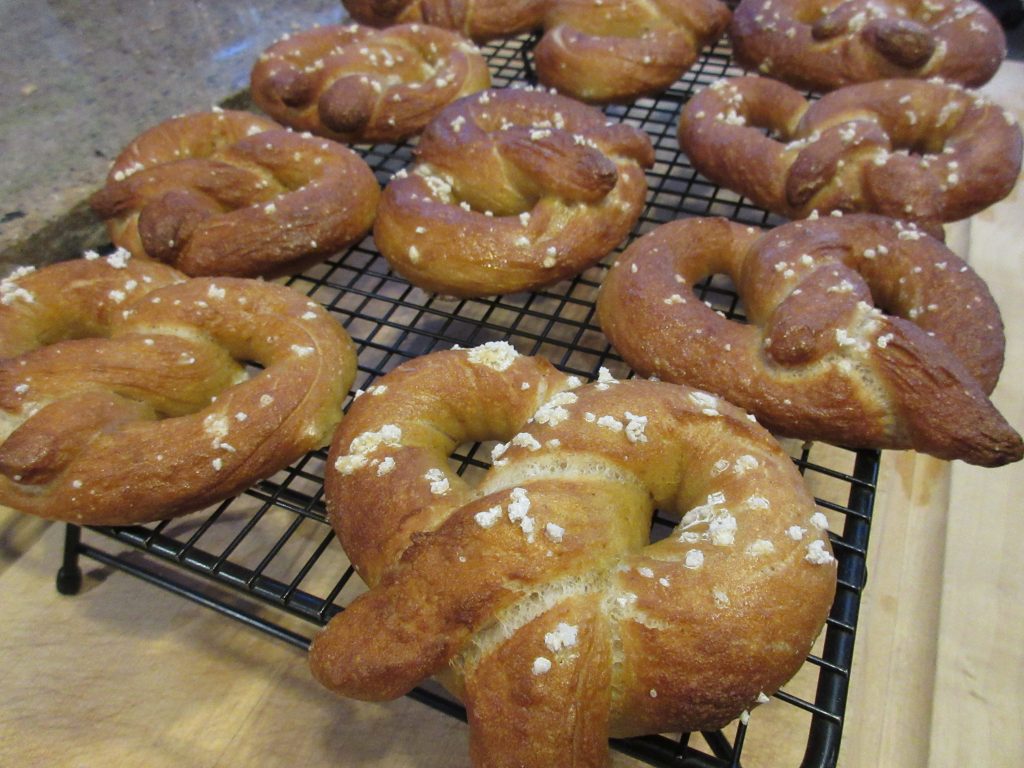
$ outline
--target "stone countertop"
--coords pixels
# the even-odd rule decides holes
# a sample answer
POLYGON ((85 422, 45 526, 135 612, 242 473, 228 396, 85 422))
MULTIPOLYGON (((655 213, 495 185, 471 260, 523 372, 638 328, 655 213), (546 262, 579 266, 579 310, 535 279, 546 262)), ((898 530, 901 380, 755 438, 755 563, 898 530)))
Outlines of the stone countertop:
POLYGON ((88 195, 102 184, 109 166, 124 145, 148 127, 178 113, 209 108, 247 88, 252 63, 261 51, 282 34, 318 24, 338 23, 347 15, 338 0, 290 0, 287 4, 270 0, 210 0, 170 4, 153 0, 97 0, 88 4, 67 0, 40 3, 29 0, 0 0, 0 72, 0 224, 0 275, 19 263, 44 263, 69 256, 104 239, 103 230, 84 204, 88 195))

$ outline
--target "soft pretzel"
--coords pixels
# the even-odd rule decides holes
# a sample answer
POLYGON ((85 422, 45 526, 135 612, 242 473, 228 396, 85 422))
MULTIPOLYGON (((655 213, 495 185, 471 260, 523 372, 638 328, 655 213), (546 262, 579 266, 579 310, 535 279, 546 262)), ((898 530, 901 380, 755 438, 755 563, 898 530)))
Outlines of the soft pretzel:
POLYGON ((144 132, 124 149, 110 170, 106 185, 91 198, 92 209, 105 220, 112 242, 137 256, 161 260, 189 275, 277 276, 296 272, 361 239, 371 227, 380 192, 372 171, 356 153, 335 142, 283 129, 272 121, 244 112, 219 110, 172 118, 144 132))
POLYGON ((415 164, 407 171, 403 169, 386 186, 374 228, 375 242, 394 270, 424 289, 457 296, 480 296, 534 289, 573 276, 602 258, 624 239, 641 214, 646 192, 645 167, 653 163, 653 147, 644 132, 627 124, 609 123, 601 112, 571 99, 541 90, 503 89, 486 91, 451 104, 427 127, 417 147, 415 164))
POLYGON ((726 29, 731 15, 726 5, 718 0, 521 0, 509 3, 485 0, 469 3, 440 0, 342 0, 354 19, 378 27, 400 22, 422 21, 459 32, 478 41, 543 29, 543 36, 534 50, 534 64, 541 83, 589 103, 631 102, 640 96, 657 94, 671 85, 694 63, 701 48, 716 41, 726 29))
POLYGON ((940 78, 970 86, 981 86, 993 77, 1006 55, 1006 37, 999 22, 981 3, 974 0, 829 0, 825 3, 809 0, 743 0, 734 12, 729 32, 735 56, 742 64, 801 88, 828 90, 855 83, 890 78, 940 78))
POLYGON ((622 357, 640 373, 707 389, 751 411, 765 426, 779 434, 855 447, 914 449, 943 458, 993 466, 1022 459, 1021 438, 988 400, 1003 364, 1004 338, 1000 314, 984 282, 957 256, 915 226, 877 216, 862 214, 788 223, 766 233, 720 219, 687 219, 666 224, 632 244, 603 282, 597 306, 600 325, 622 357), (695 297, 690 286, 718 272, 733 280, 751 323, 730 322, 695 297))
POLYGON ((767 432, 736 408, 705 392, 644 380, 617 381, 604 370, 598 383, 582 386, 541 359, 517 356, 509 343, 495 341, 473 349, 434 353, 397 367, 354 403, 332 442, 325 482, 328 511, 345 550, 370 589, 332 620, 311 646, 311 670, 326 687, 345 695, 373 700, 397 697, 430 675, 438 675, 467 704, 472 762, 478 766, 600 766, 607 760, 608 737, 720 727, 776 690, 799 668, 827 616, 837 575, 823 521, 791 460, 767 432), (473 487, 452 470, 447 457, 462 441, 506 440, 495 448, 493 466, 473 487), (649 544, 651 514, 656 507, 681 519, 665 539, 649 544))
POLYGON ((134 259, 121 249, 107 258, 89 257, 34 270, 24 269, 0 283, 0 503, 21 511, 82 524, 124 524, 163 519, 191 512, 229 497, 326 443, 341 416, 341 404, 355 375, 355 354, 347 334, 322 308, 299 293, 278 284, 240 278, 188 278, 164 264, 134 259), (247 362, 262 366, 258 372, 246 373, 247 362))
POLYGON ((255 104, 282 124, 343 142, 398 142, 420 132, 437 112, 456 98, 490 87, 489 68, 476 46, 453 32, 423 24, 406 24, 378 30, 353 24, 314 28, 282 38, 260 56, 252 71, 252 94, 255 104))
POLYGON ((541 25, 545 10, 551 0, 475 0, 469 3, 458 0, 342 0, 342 4, 355 21, 377 27, 384 27, 399 23, 420 22, 455 31, 478 42, 515 35, 533 30, 541 25))
POLYGON ((666 89, 693 65, 701 49, 719 39, 731 18, 727 6, 717 0, 557 0, 551 4, 544 22, 545 31, 534 52, 534 60, 539 81, 584 101, 596 103, 629 102, 642 95, 654 95, 666 89))
POLYGON ((1022 134, 1012 114, 979 95, 941 82, 900 79, 844 87, 809 104, 799 92, 780 82, 757 76, 718 81, 692 98, 682 110, 678 132, 680 145, 700 174, 751 199, 755 204, 793 219, 806 217, 814 210, 870 211, 897 218, 936 223, 966 218, 1009 194, 1021 169, 1022 134))

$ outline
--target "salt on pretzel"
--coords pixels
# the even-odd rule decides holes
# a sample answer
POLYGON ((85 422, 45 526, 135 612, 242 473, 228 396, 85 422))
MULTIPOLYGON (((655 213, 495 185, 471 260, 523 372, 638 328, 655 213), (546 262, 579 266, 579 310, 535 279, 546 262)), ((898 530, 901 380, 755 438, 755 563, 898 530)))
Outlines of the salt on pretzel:
POLYGON ((541 359, 519 356, 505 341, 438 353, 407 362, 381 379, 353 404, 333 441, 324 483, 329 514, 348 555, 371 589, 336 616, 313 642, 310 661, 317 680, 340 694, 373 700, 397 697, 433 674, 466 702, 473 765, 598 766, 607 762, 608 737, 721 727, 777 690, 800 666, 827 616, 837 574, 823 521, 792 462, 768 433, 738 409, 705 392, 644 380, 617 381, 605 372, 597 383, 582 386, 541 359), (447 457, 461 441, 505 440, 493 450, 494 464, 474 487, 453 471, 447 457), (650 544, 651 514, 656 507, 681 519, 669 536, 650 544))
POLYGON ((24 269, 0 283, 0 503, 30 514, 82 524, 126 524, 164 519, 191 512, 234 495, 326 443, 341 417, 341 404, 355 375, 355 356, 349 336, 320 306, 283 285, 241 278, 189 278, 163 264, 132 258, 122 249, 109 256, 63 262, 38 270, 24 269), (258 372, 246 373, 249 362, 262 366, 258 372))
POLYGON ((460 100, 447 107, 426 129, 416 149, 416 163, 407 171, 403 169, 386 185, 374 228, 375 243, 394 270, 424 289, 457 296, 482 296, 534 289, 576 275, 614 249, 628 234, 642 212, 646 191, 645 168, 653 162, 653 149, 646 133, 625 124, 609 124, 601 112, 566 97, 534 89, 493 89, 460 100))
POLYGON ((597 310, 601 327, 623 358, 640 373, 707 389, 753 412, 759 421, 778 434, 853 447, 913 449, 938 456, 991 467, 1022 459, 1021 438, 989 401, 1003 363, 1004 337, 999 311, 983 281, 956 254, 914 226, 875 215, 859 214, 788 223, 765 233, 720 219, 686 219, 665 224, 632 244, 602 284, 597 310), (714 273, 729 275, 745 308, 749 325, 727 320, 696 298, 690 287, 714 273))
POLYGON ((449 0, 343 0, 354 19, 379 27, 398 22, 422 21, 458 31, 478 41, 543 29, 543 35, 534 50, 534 62, 540 82, 576 98, 591 103, 630 102, 641 96, 656 94, 671 85, 693 64, 701 48, 716 41, 726 29, 731 15, 726 5, 718 0, 520 0, 512 3, 483 0, 473 3, 456 3, 449 0))
POLYGON ((400 23, 420 22, 455 31, 477 42, 517 35, 539 27, 550 0, 475 0, 471 3, 458 0, 342 0, 342 4, 354 20, 374 27, 385 27, 400 23))
POLYGON ((590 103, 631 102, 639 96, 657 94, 672 85, 694 63, 702 48, 716 41, 729 23, 730 13, 726 5, 715 0, 556 0, 550 6, 544 22, 544 33, 534 51, 534 61, 539 81, 561 92, 590 103))
POLYGON ((91 197, 92 208, 106 223, 112 242, 137 256, 161 260, 191 276, 223 275, 272 277, 298 272, 361 239, 372 226, 380 191, 372 171, 354 151, 332 141, 287 131, 268 119, 244 112, 219 110, 172 118, 142 133, 123 150, 109 172, 106 185, 91 197))
POLYGON ((982 3, 970 0, 826 0, 743 0, 734 12, 729 32, 736 58, 746 66, 800 88, 830 90, 850 84, 890 78, 940 78, 970 86, 981 86, 993 77, 1006 55, 1006 37, 999 22, 982 3))
POLYGON ((1022 136, 1012 114, 980 95, 942 82, 899 79, 849 86, 827 94, 811 104, 799 92, 778 81, 754 76, 721 80, 694 96, 682 110, 678 131, 680 145, 698 171, 711 180, 750 198, 755 204, 790 218, 805 218, 814 210, 866 211, 929 223, 952 221, 968 217, 1005 197, 1013 188, 1021 169, 1022 136))
POLYGON ((423 24, 406 24, 379 30, 354 24, 319 27, 286 36, 261 53, 251 75, 253 99, 257 106, 284 125, 343 142, 398 142, 419 133, 437 112, 456 98, 490 87, 490 74, 486 63, 476 46, 452 31, 423 24))

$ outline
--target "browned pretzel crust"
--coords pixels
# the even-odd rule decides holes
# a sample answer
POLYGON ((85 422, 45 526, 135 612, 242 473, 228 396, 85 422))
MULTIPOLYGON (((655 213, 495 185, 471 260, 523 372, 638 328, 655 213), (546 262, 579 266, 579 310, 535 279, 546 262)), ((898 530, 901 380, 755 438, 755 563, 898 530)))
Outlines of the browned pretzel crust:
POLYGON ((578 274, 615 248, 628 234, 642 212, 646 191, 645 167, 653 163, 653 148, 645 132, 624 124, 608 124, 603 113, 574 100, 538 89, 488 90, 449 105, 426 129, 416 151, 416 163, 407 171, 402 169, 386 186, 374 229, 375 243, 395 271, 426 290, 457 296, 481 296, 535 289, 578 274))
POLYGON ((362 238, 372 225, 380 191, 372 172, 358 154, 335 142, 287 131, 268 119, 243 112, 219 110, 173 118, 145 131, 124 149, 109 172, 106 185, 91 198, 92 209, 106 221, 111 240, 136 256, 161 260, 189 275, 276 276, 295 273, 362 238))
POLYGON ((851 84, 889 78, 940 78, 970 86, 981 86, 993 77, 1006 55, 1006 37, 999 22, 981 3, 968 0, 804 0, 743 0, 734 12, 729 32, 735 56, 742 64, 802 89, 830 90, 851 84))
POLYGON ((343 0, 354 19, 376 26, 420 20, 458 31, 478 41, 544 28, 543 36, 534 50, 534 62, 540 83, 589 103, 630 102, 641 96, 659 93, 676 81, 694 63, 701 49, 719 39, 731 19, 727 5, 717 0, 530 0, 510 3, 488 0, 466 3, 449 0, 383 1, 343 0))
POLYGON ((0 503, 31 514, 85 524, 125 524, 163 519, 191 512, 231 496, 326 443, 340 419, 342 402, 355 375, 355 356, 349 336, 320 306, 293 290, 277 284, 239 278, 190 278, 158 262, 133 259, 123 249, 107 258, 91 257, 18 273, 0 283, 0 503), (246 374, 247 361, 263 366, 258 373, 246 374))
POLYGON ((286 126, 345 142, 397 142, 419 133, 434 115, 454 99, 490 87, 489 68, 476 46, 452 31, 421 24, 400 25, 381 30, 354 25, 320 27, 285 36, 260 55, 251 75, 253 100, 262 110, 286 126))
POLYGON ((519 357, 507 342, 495 342, 473 349, 437 353, 408 362, 383 378, 351 407, 331 446, 325 486, 330 518, 353 563, 371 588, 335 618, 313 643, 310 662, 318 681, 341 694, 373 700, 397 697, 430 675, 438 675, 467 704, 472 762, 477 766, 598 766, 607 764, 608 737, 720 727, 772 694, 799 668, 827 616, 836 576, 823 513, 818 513, 793 463, 766 431, 729 403, 686 387, 640 380, 617 381, 604 372, 598 382, 583 386, 539 358, 519 357), (462 441, 497 439, 492 469, 473 487, 452 470, 447 457, 462 441), (650 521, 655 507, 682 520, 667 537, 650 544, 650 521))
POLYGON ((728 8, 717 0, 557 0, 551 4, 544 22, 545 33, 533 52, 538 78, 542 83, 581 100, 594 103, 629 102, 643 95, 654 95, 666 89, 693 65, 702 48, 716 41, 724 32, 731 16, 728 8))
POLYGON ((755 76, 718 81, 691 99, 680 113, 679 142, 700 174, 747 197, 760 206, 792 218, 804 218, 814 211, 866 211, 923 222, 943 222, 965 218, 1004 198, 1013 188, 1021 169, 1022 136, 1013 116, 981 95, 944 83, 903 79, 848 86, 809 104, 799 92, 780 82, 755 76))
POLYGON ((457 31, 466 37, 481 42, 496 38, 516 35, 539 27, 550 0, 476 0, 469 2, 462 0, 342 0, 343 5, 355 21, 377 27, 384 27, 399 23, 422 22, 446 29, 457 31))
POLYGON ((863 214, 789 223, 765 233, 720 219, 687 219, 666 224, 632 244, 604 281, 598 303, 599 322, 617 351, 640 373, 708 389, 751 411, 768 428, 783 435, 855 447, 914 449, 943 458, 993 466, 1022 459, 1022 439, 988 400, 1003 364, 1004 338, 1000 314, 983 280, 941 243, 909 224, 863 214), (697 299, 690 288, 705 277, 720 273, 731 277, 751 323, 729 322, 697 299))

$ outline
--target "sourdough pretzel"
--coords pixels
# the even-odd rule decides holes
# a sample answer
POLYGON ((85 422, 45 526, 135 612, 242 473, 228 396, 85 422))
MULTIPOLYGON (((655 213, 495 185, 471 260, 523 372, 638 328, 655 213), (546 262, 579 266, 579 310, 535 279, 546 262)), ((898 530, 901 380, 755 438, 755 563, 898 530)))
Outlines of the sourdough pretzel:
POLYGON ((325 486, 330 517, 347 552, 370 590, 333 619, 311 647, 311 669, 324 686, 345 695, 373 700, 397 697, 433 674, 467 703, 472 763, 477 766, 598 766, 606 763, 609 736, 720 727, 774 692, 799 668, 826 617, 834 590, 835 566, 825 526, 791 461, 769 434, 736 408, 707 393, 645 380, 617 381, 604 370, 598 383, 582 386, 540 358, 519 357, 508 343, 493 342, 474 349, 442 352, 412 360, 387 375, 354 403, 332 443, 325 486), (492 469, 473 487, 452 470, 447 457, 460 442, 498 438, 492 469), (657 543, 649 543, 653 508, 680 516, 678 528, 657 543))
POLYGON ((640 373, 708 389, 753 412, 761 423, 779 434, 855 447, 915 449, 943 458, 993 466, 1022 459, 1022 439, 988 400, 1003 364, 1004 338, 1000 314, 984 282, 947 247, 910 224, 864 214, 788 223, 766 233, 718 219, 688 219, 664 225, 631 245, 603 283, 598 303, 599 323, 617 351, 640 373), (721 272, 732 278, 751 324, 732 323, 703 304, 689 289, 701 279, 721 272))
POLYGON ((540 90, 504 89, 486 91, 451 104, 427 128, 421 138, 412 169, 400 171, 386 186, 374 228, 375 242, 394 270, 422 289, 458 296, 481 296, 535 289, 575 275, 613 250, 627 235, 641 214, 646 192, 644 168, 654 162, 650 139, 640 130, 624 124, 607 124, 603 114, 574 100, 540 90))
POLYGON ((475 46, 454 32, 421 24, 407 24, 380 30, 356 25, 319 27, 284 37, 261 54, 252 72, 252 93, 255 104, 282 124, 343 142, 398 142, 418 133, 435 114, 454 99, 490 87, 489 67, 475 46))
POLYGON ((354 20, 376 27, 385 27, 398 23, 422 22, 439 27, 460 32, 464 36, 479 42, 501 37, 513 36, 539 27, 549 0, 475 0, 471 3, 457 0, 341 0, 344 6, 354 20))
POLYGON ((654 95, 666 89, 693 65, 701 49, 717 40, 725 30, 731 16, 728 8, 717 0, 557 0, 550 6, 544 22, 545 31, 533 54, 539 81, 584 101, 596 103, 629 102, 642 95, 654 95))
POLYGON ((716 82, 692 98, 681 112, 678 141, 700 174, 747 197, 760 206, 793 219, 807 217, 813 210, 872 211, 896 218, 935 223, 965 218, 1004 198, 1013 188, 1021 167, 1021 132, 1011 114, 979 95, 941 82, 900 79, 850 86, 831 92, 812 104, 791 87, 766 78, 744 77, 716 82))
POLYGON ((106 223, 112 241, 137 256, 161 260, 190 275, 276 276, 294 273, 359 240, 371 227, 380 192, 372 171, 358 155, 340 144, 285 130, 265 118, 242 112, 220 110, 174 118, 145 131, 125 148, 111 168, 106 185, 91 198, 91 206, 106 223))
POLYGON ((164 264, 134 259, 121 249, 107 258, 91 257, 57 264, 37 271, 26 268, 0 283, 0 503, 27 513, 84 524, 125 524, 163 519, 195 511, 239 492, 325 443, 341 417, 341 404, 355 375, 355 354, 346 332, 314 302, 283 285, 239 278, 188 278, 164 264), (259 373, 247 374, 242 360, 263 366, 259 373))
POLYGON ((743 0, 734 12, 729 32, 736 57, 744 65, 800 88, 828 90, 855 83, 890 78, 940 78, 970 86, 979 86, 991 79, 1006 56, 1006 37, 999 22, 981 3, 970 0, 830 0, 824 3, 808 0, 743 0))

